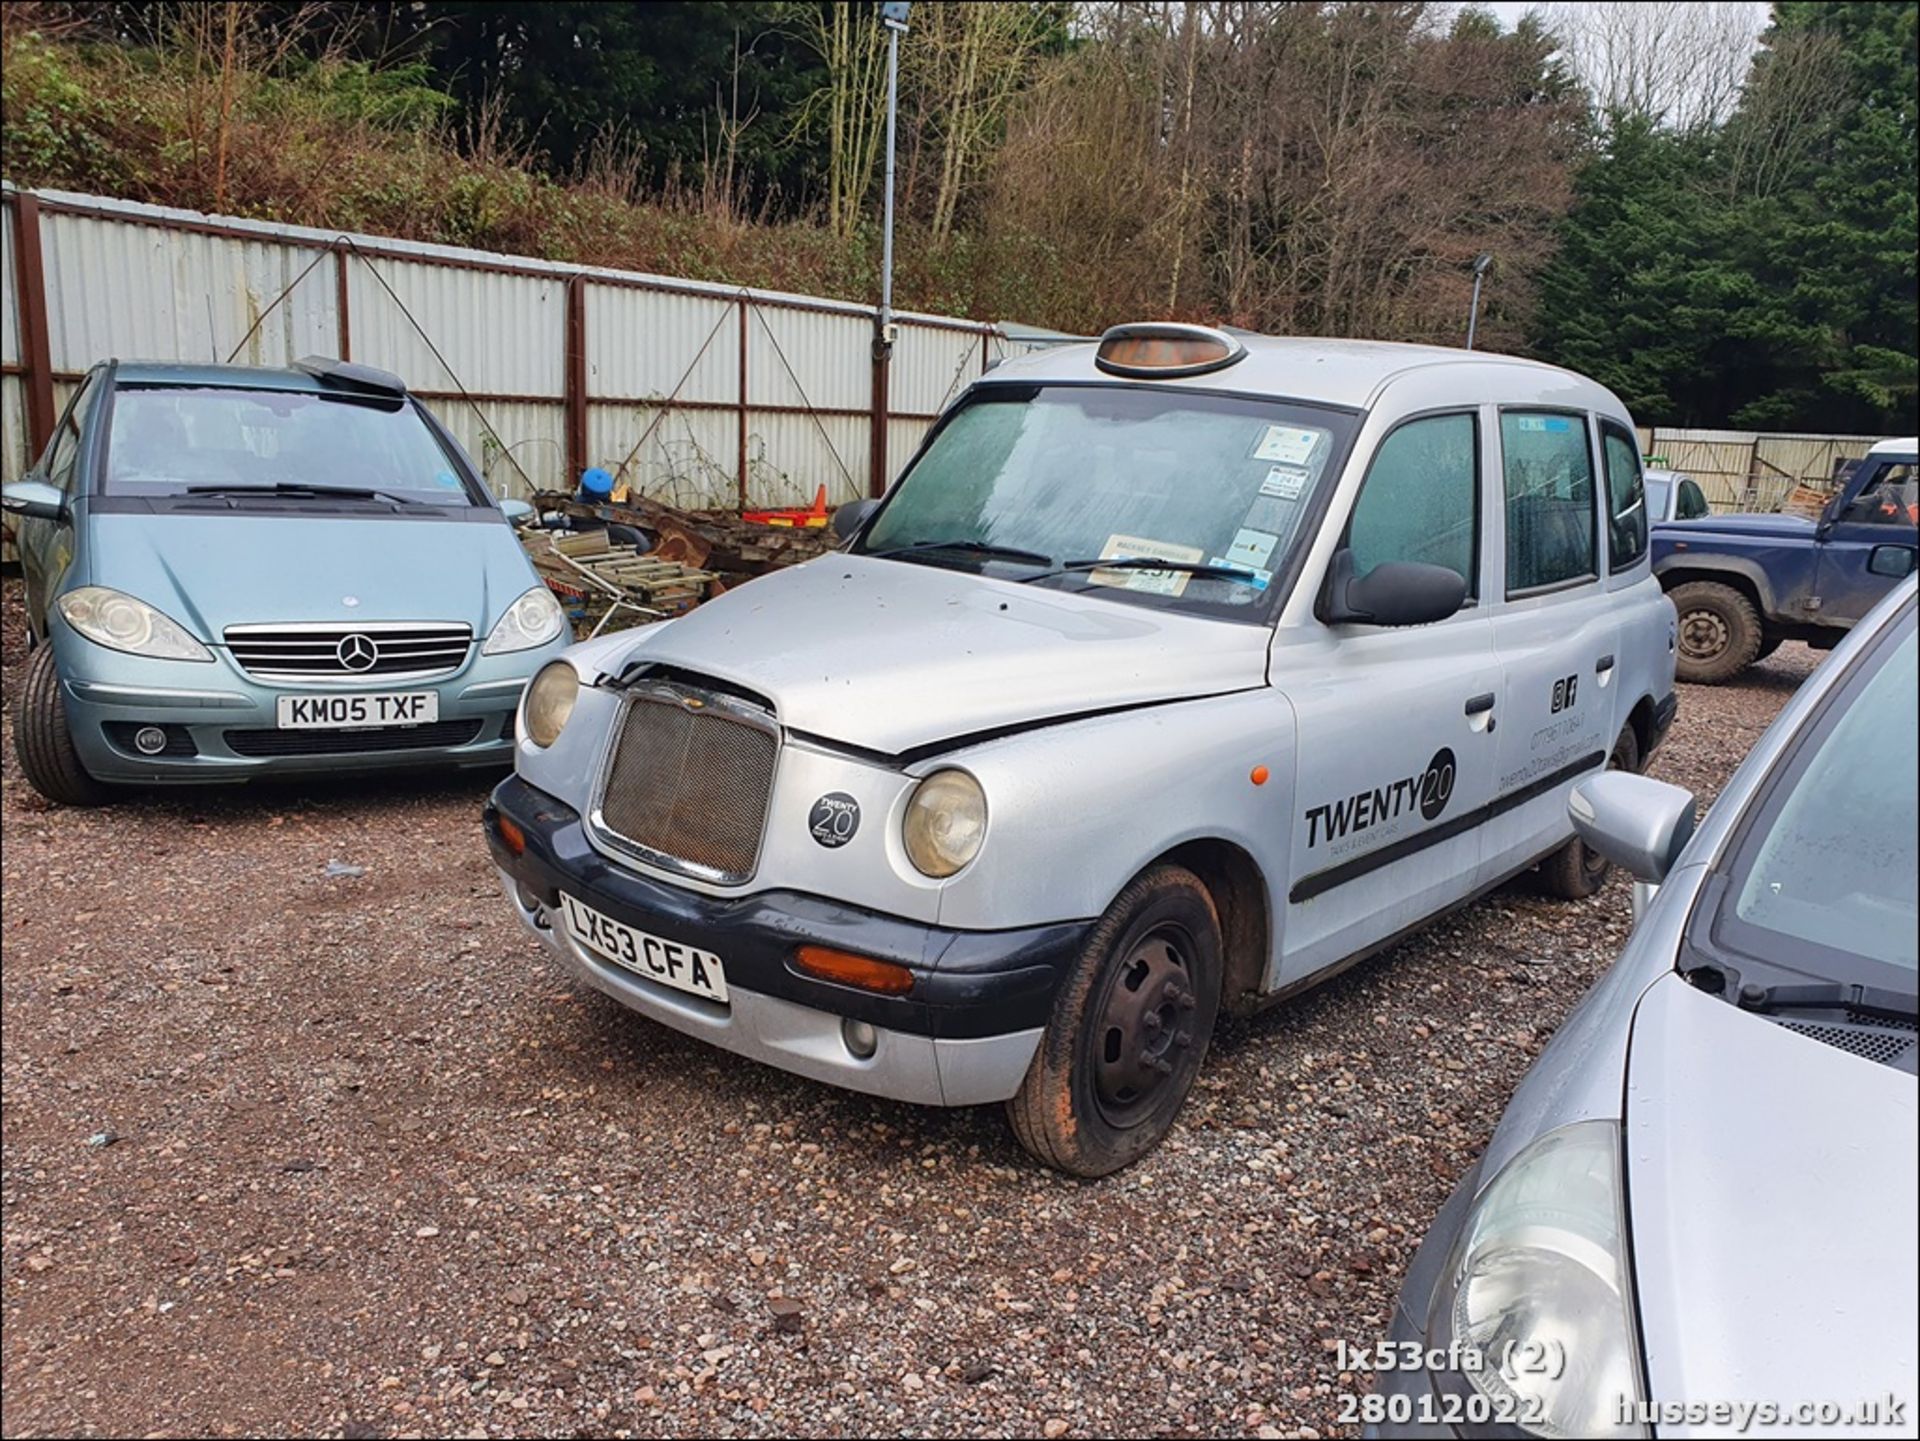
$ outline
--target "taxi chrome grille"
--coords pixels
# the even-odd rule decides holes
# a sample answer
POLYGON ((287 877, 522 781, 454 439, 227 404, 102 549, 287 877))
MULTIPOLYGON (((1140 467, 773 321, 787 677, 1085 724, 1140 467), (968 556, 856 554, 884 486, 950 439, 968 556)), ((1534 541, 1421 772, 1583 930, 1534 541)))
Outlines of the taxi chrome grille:
POLYGON ((595 811, 595 823, 613 844, 665 869, 724 885, 746 881, 755 872, 779 747, 778 729, 771 714, 728 697, 677 685, 645 685, 632 691, 621 716, 595 811))
POLYGON ((306 625, 252 625, 227 627, 223 637, 235 661, 253 678, 276 681, 348 681, 421 678, 454 670, 464 663, 473 639, 471 626, 451 623, 331 623, 306 625))

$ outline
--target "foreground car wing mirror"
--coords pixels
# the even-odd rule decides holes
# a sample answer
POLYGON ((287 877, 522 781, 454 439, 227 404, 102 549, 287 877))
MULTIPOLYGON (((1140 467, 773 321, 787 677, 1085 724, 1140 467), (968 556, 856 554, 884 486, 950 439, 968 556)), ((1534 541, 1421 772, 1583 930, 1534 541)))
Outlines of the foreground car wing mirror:
POLYGON ((1386 626, 1409 626, 1433 623, 1454 616, 1466 599, 1466 581, 1457 573, 1445 567, 1416 562, 1388 561, 1377 565, 1363 577, 1354 578, 1352 550, 1343 547, 1333 558, 1321 607, 1321 618, 1329 624, 1358 623, 1386 626))
POLYGON ((872 499, 863 499, 843 504, 835 509, 830 520, 830 527, 836 537, 843 543, 849 540, 879 507, 879 501, 872 499))
POLYGON ((1608 771, 1581 782, 1571 793, 1567 807, 1576 831, 1589 847, 1644 882, 1656 885, 1663 881, 1694 832, 1698 813, 1694 795, 1685 789, 1625 771, 1608 771))
POLYGON ((511 498, 504 498, 498 501, 499 508, 504 516, 516 527, 526 525, 536 518, 537 513, 535 507, 523 500, 511 498))
POLYGON ((67 518, 67 507, 65 494, 55 486, 40 481, 25 480, 0 487, 0 506, 7 514, 21 517, 63 521, 67 518))

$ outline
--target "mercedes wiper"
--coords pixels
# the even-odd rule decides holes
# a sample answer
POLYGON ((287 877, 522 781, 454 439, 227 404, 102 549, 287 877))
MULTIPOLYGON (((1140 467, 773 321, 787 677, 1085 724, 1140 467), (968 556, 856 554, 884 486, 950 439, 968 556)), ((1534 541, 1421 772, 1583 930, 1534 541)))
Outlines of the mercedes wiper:
POLYGON ((1226 565, 1132 556, 1108 558, 1091 558, 1067 561, 1037 575, 1022 578, 1024 583, 1069 573, 1102 570, 1171 571, 1206 579, 1225 579, 1257 586, 1259 578, 1249 569, 1226 565))
POLYGON ((192 495, 210 495, 235 497, 266 496, 306 499, 335 498, 374 500, 403 505, 411 505, 425 503, 389 492, 366 488, 317 486, 281 482, 269 485, 199 485, 186 487, 186 493, 192 495))
POLYGON ((954 552, 1050 567, 1054 562, 1051 556, 1036 552, 972 540, 922 540, 903 546, 867 552, 875 557, 895 557, 938 552, 954 552))

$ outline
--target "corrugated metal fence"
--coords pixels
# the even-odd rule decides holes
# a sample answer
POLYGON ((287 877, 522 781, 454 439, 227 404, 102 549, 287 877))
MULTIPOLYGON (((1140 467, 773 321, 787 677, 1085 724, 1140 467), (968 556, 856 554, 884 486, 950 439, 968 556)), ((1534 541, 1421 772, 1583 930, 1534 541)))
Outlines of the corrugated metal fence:
POLYGON ((1817 504, 1831 489, 1843 463, 1861 458, 1882 437, 1864 436, 1763 433, 1658 427, 1639 431, 1643 452, 1651 462, 1694 477, 1715 512, 1768 512, 1817 504))
POLYGON ((851 303, 238 219, 60 192, 7 190, 0 249, 0 416, 7 478, 22 474, 85 371, 100 358, 205 361, 282 365, 312 352, 363 361, 400 373, 470 450, 498 494, 567 487, 586 465, 602 464, 644 494, 692 509, 808 505, 822 483, 832 504, 880 490, 898 473, 939 411, 994 359, 1028 349, 985 323, 903 312, 891 355, 875 355, 875 310, 851 303))

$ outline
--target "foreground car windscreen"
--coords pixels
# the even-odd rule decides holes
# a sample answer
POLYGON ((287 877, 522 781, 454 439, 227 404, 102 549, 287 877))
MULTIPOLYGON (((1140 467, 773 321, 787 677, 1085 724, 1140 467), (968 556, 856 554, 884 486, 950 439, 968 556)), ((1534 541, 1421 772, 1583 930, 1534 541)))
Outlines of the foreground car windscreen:
POLYGON ((261 500, 276 494, 304 497, 312 492, 443 506, 465 506, 475 502, 449 456, 411 404, 402 400, 351 398, 281 390, 222 387, 126 387, 115 392, 103 488, 104 494, 134 497, 240 494, 261 500))
POLYGON ((991 567, 1003 578, 1238 615, 1259 615, 1275 594, 1317 491, 1336 474, 1358 419, 1346 411, 1141 386, 989 387, 948 419, 886 502, 856 549, 861 553, 973 568, 991 567))
POLYGON ((1920 727, 1916 727, 1916 687, 1920 685, 1920 651, 1911 606, 1841 690, 1829 714, 1801 746, 1736 852, 1720 914, 1712 927, 1710 944, 1729 953, 1746 982, 1799 987, 1811 980, 1869 987, 1911 999, 1920 954, 1920 831, 1920 727))

